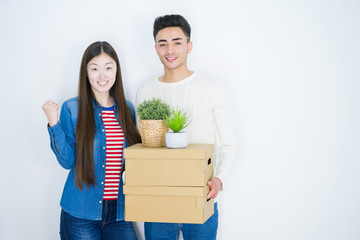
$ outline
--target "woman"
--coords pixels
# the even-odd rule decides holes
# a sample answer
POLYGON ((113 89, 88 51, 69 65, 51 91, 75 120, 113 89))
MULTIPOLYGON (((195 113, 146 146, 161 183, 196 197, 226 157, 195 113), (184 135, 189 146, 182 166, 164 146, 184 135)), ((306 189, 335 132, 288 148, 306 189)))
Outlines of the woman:
POLYGON ((121 176, 124 166, 122 155, 123 149, 141 141, 140 136, 135 126, 135 116, 133 106, 125 100, 119 62, 116 52, 107 42, 95 42, 86 49, 82 59, 80 70, 78 97, 67 100, 62 107, 59 121, 57 104, 48 100, 42 107, 49 121, 48 129, 51 142, 51 147, 60 165, 66 169, 70 169, 61 200, 62 210, 61 214, 60 231, 61 239, 137 239, 132 223, 124 221, 124 205, 123 184, 121 176))

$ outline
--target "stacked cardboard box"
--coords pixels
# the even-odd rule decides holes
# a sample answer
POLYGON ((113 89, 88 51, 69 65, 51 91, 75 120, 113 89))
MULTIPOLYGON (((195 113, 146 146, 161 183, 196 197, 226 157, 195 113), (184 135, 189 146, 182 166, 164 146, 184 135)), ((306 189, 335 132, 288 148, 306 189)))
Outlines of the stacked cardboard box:
POLYGON ((213 199, 207 201, 207 195, 209 191, 207 184, 208 180, 213 176, 213 159, 214 145, 206 144, 190 144, 186 149, 150 148, 143 147, 141 144, 137 144, 125 149, 124 154, 126 161, 126 181, 124 186, 125 202, 125 220, 130 221, 159 222, 192 223, 203 223, 214 213, 214 203, 213 199))

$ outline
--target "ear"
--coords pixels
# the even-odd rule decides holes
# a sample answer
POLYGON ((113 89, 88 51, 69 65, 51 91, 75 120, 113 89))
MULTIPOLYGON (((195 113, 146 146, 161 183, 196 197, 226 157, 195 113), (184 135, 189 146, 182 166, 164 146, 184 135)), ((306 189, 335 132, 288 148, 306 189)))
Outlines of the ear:
POLYGON ((158 49, 156 43, 154 46, 157 54, 160 55, 158 53, 158 49))
POLYGON ((186 44, 188 45, 188 49, 187 52, 188 54, 192 51, 193 43, 194 42, 190 41, 186 44))

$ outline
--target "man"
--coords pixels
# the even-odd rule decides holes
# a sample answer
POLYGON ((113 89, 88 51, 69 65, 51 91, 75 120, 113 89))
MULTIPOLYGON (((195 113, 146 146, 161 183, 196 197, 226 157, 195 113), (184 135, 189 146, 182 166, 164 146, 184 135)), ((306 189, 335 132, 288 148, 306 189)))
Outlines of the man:
MULTIPOLYGON (((171 106, 180 108, 190 113, 192 121, 186 130, 189 137, 189 143, 194 143, 215 144, 214 171, 214 176, 207 184, 211 187, 207 198, 216 198, 220 189, 226 186, 226 180, 230 173, 235 163, 237 156, 236 133, 233 127, 234 123, 232 114, 233 110, 230 106, 224 89, 220 81, 214 81, 198 73, 189 70, 187 64, 187 58, 192 49, 193 45, 190 39, 191 29, 189 24, 186 19, 179 15, 166 15, 155 19, 153 33, 155 41, 155 48, 160 60, 164 67, 164 74, 158 78, 144 84, 139 90, 137 94, 137 105, 154 97, 162 99, 171 106)), ((217 202, 215 202, 214 209, 214 214, 203 224, 148 223, 145 223, 145 236, 147 240, 160 239, 176 239, 181 229, 185 240, 216 239, 218 224, 218 219, 217 202)))

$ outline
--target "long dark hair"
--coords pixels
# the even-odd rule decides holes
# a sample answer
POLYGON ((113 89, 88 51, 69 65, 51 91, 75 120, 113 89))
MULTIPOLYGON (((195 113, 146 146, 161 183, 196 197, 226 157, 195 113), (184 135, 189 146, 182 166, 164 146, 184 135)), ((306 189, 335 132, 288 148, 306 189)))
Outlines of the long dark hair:
POLYGON ((104 53, 111 57, 116 63, 117 69, 115 82, 110 90, 118 108, 118 117, 128 145, 130 146, 141 141, 140 135, 132 119, 132 116, 126 102, 122 83, 121 70, 117 54, 111 45, 106 42, 95 42, 86 49, 83 55, 80 70, 78 96, 78 109, 79 107, 76 129, 76 152, 75 175, 75 183, 82 191, 84 182, 87 188, 96 185, 94 163, 93 153, 94 147, 94 139, 96 130, 94 113, 93 100, 96 101, 89 82, 87 70, 87 64, 95 57, 103 53, 104 53))

